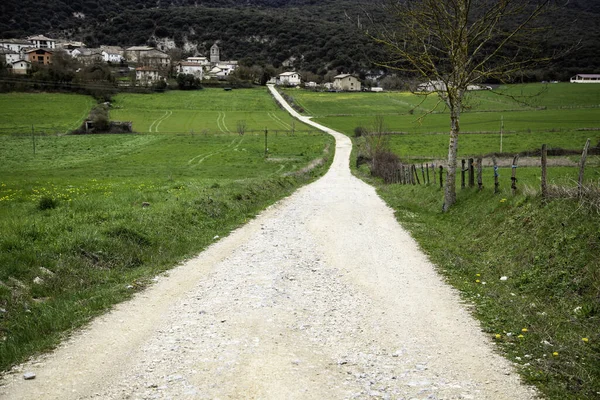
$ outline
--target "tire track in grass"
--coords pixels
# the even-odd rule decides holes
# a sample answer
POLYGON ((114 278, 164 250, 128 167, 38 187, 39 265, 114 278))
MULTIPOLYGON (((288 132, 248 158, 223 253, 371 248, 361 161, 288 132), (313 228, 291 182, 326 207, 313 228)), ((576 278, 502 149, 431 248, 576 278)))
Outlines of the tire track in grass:
POLYGON ((158 128, 163 121, 167 119, 171 116, 172 116, 173 112, 174 111, 167 111, 168 115, 166 115, 159 121, 158 122, 155 127, 155 132, 159 132, 158 128))
POLYGON ((230 133, 231 132, 226 125, 225 122, 226 113, 224 112, 222 112, 222 120, 221 122, 223 126, 225 129, 226 133, 230 133))
POLYGON ((268 114, 269 117, 285 129, 291 130, 292 129, 291 125, 288 124, 275 115, 274 113, 270 112, 268 114))
POLYGON ((230 132, 227 128, 224 122, 225 117, 225 113, 223 112, 219 112, 217 119, 217 124, 219 129, 224 133, 230 133, 230 132))
MULTIPOLYGON (((152 123, 149 128, 149 132, 152 132, 153 127, 156 129, 155 124, 160 124, 160 122, 164 119, 169 116, 169 111, 165 111, 165 115, 164 115, 152 122, 152 123)), ((157 132, 156 130, 154 131, 157 132)))
POLYGON ((207 153, 203 153, 199 155, 194 157, 188 161, 188 165, 192 166, 193 162, 194 164, 193 166, 197 166, 204 162, 207 159, 215 155, 223 152, 235 145, 234 150, 237 149, 244 139, 243 136, 238 142, 237 139, 231 140, 233 141, 219 150, 212 152, 207 153), (195 164, 194 161, 199 158, 200 158, 195 164), (237 145, 236 143, 237 140, 237 145))

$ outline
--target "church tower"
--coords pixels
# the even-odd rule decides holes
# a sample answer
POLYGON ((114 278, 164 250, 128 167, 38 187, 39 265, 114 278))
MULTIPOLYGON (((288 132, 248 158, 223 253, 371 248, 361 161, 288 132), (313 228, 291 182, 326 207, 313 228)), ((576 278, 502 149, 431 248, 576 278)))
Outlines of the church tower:
POLYGON ((216 43, 210 48, 210 62, 213 63, 219 63, 220 61, 220 50, 216 43))

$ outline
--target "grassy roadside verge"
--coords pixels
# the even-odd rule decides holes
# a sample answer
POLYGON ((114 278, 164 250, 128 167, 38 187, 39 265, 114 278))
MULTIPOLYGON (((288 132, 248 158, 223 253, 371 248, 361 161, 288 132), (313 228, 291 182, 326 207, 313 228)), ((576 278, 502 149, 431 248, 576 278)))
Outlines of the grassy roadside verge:
MULTIPOLYGON (((85 147, 92 153, 104 141, 118 140, 121 145, 104 161, 91 156, 88 162, 78 149, 77 158, 71 162, 65 154, 52 158, 49 151, 48 160, 26 160, 22 171, 12 172, 15 184, 22 184, 17 196, 1 187, 0 224, 3 233, 0 237, 0 344, 0 370, 6 370, 32 355, 53 348, 69 332, 144 288, 155 275, 200 252, 219 236, 223 237, 267 207, 323 174, 330 165, 332 154, 322 154, 323 148, 332 149, 333 139, 328 137, 303 147, 297 144, 292 150, 273 139, 273 158, 264 161, 248 137, 237 152, 228 143, 206 154, 206 145, 194 153, 213 155, 195 169, 187 160, 185 137, 172 139, 177 141, 172 154, 179 154, 179 168, 171 158, 162 166, 162 159, 171 156, 168 145, 171 138, 161 139, 161 147, 145 149, 140 144, 125 152, 127 137, 66 138, 59 143, 79 145, 91 139, 96 146, 85 147), (325 162, 310 171, 281 173, 277 163, 294 163, 294 172, 321 155, 325 162), (28 174, 57 182, 57 187, 43 187, 34 179, 24 182, 28 174), (307 153, 294 159, 289 153, 302 151, 307 153), (278 146, 284 157, 276 158, 278 146)), ((150 142, 156 138, 140 137, 150 142)))
POLYGON ((482 328, 496 344, 499 351, 516 364, 524 380, 538 387, 541 393, 549 399, 591 399, 600 397, 600 255, 600 216, 597 211, 583 206, 572 200, 553 200, 545 203, 538 196, 520 194, 513 197, 508 190, 497 195, 490 188, 478 193, 475 188, 459 191, 459 201, 448 214, 442 214, 440 207, 443 194, 439 187, 386 185, 371 177, 365 165, 354 173, 376 187, 380 195, 395 211, 397 219, 413 236, 450 284, 457 288, 468 303, 473 305, 472 312, 480 321, 482 328))

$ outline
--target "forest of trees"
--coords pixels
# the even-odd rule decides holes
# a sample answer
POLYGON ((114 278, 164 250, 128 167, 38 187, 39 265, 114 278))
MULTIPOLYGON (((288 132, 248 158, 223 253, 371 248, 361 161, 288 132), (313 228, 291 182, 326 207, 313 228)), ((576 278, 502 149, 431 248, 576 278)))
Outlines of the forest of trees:
MULTIPOLYGON (((286 61, 293 60, 292 67, 321 75, 331 71, 361 73, 377 69, 376 62, 385 61, 385 53, 365 36, 363 31, 368 22, 367 13, 376 21, 387 17, 373 3, 362 0, 204 0, 49 0, 42 2, 31 0, 0 3, 0 37, 7 38, 39 34, 82 41, 90 47, 102 44, 123 46, 152 44, 152 37, 173 38, 179 47, 186 42, 198 43, 197 52, 205 55, 214 41, 220 41, 224 58, 241 60, 245 65, 268 64, 279 67, 286 61)), ((554 30, 551 35, 541 34, 536 43, 550 52, 556 48, 564 48, 580 41, 582 45, 566 58, 543 70, 526 72, 524 80, 563 80, 576 73, 600 72, 600 3, 595 0, 571 0, 567 5, 548 17, 554 30)))

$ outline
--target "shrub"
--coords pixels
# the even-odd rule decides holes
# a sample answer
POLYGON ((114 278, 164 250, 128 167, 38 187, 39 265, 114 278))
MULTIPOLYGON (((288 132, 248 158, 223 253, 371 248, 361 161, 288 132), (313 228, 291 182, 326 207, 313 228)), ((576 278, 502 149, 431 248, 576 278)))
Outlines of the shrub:
POLYGON ((58 200, 55 199, 50 196, 42 196, 39 201, 38 204, 38 209, 40 210, 44 210, 55 209, 58 205, 58 200))
POLYGON ((376 152, 373 157, 371 169, 371 174, 382 178, 386 184, 394 182, 397 172, 400 168, 401 163, 397 155, 387 150, 382 149, 376 152))
POLYGON ((363 136, 368 133, 367 129, 361 126, 358 126, 354 128, 354 133, 355 137, 359 137, 363 136))

